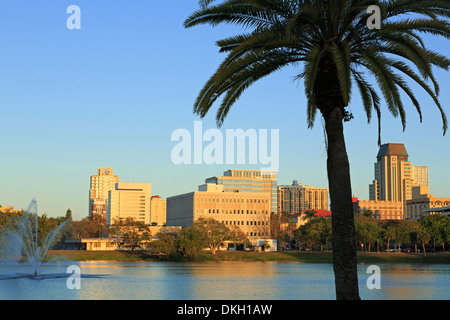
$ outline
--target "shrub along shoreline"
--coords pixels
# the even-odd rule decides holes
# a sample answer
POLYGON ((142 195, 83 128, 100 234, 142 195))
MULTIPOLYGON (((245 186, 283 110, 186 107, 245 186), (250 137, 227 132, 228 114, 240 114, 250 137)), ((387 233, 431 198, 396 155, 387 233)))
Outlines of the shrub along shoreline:
MULTIPOLYGON (((58 257, 62 260, 81 261, 185 261, 269 261, 315 263, 332 263, 332 252, 309 252, 289 251, 267 252, 224 251, 218 251, 214 256, 207 252, 195 259, 186 259, 179 257, 166 258, 145 252, 138 251, 133 254, 129 251, 87 251, 65 250, 53 250, 48 252, 46 260, 49 260, 58 257)), ((376 253, 358 252, 358 263, 364 264, 387 263, 402 263, 443 264, 450 264, 450 252, 433 253, 429 253, 425 256, 421 254, 397 253, 390 252, 376 253)))

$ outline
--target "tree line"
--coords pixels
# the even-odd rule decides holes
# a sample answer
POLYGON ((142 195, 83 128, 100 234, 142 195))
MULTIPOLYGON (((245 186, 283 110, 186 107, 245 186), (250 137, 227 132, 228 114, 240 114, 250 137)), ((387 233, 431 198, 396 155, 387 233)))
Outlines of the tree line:
MULTIPOLYGON (((416 221, 398 220, 376 220, 369 210, 355 216, 356 242, 361 251, 371 252, 385 249, 389 252, 394 243, 398 249, 402 247, 410 247, 415 252, 421 251, 426 255, 427 248, 432 247, 434 252, 438 246, 443 251, 448 250, 448 244, 450 241, 450 217, 439 214, 433 215, 427 215, 416 221)), ((324 246, 331 245, 332 231, 331 219, 315 216, 314 211, 306 212, 309 221, 304 225, 297 229, 287 228, 284 233, 288 235, 298 244, 323 249, 324 246)))
MULTIPOLYGON (((68 239, 98 238, 107 237, 114 239, 119 248, 129 248, 133 253, 136 248, 144 249, 165 259, 194 259, 199 257, 207 247, 213 255, 223 243, 228 241, 234 243, 237 247, 252 246, 247 236, 236 226, 227 226, 217 220, 202 218, 195 221, 191 227, 184 228, 179 232, 160 232, 154 235, 150 231, 150 226, 130 218, 114 221, 113 225, 107 228, 106 221, 102 215, 94 215, 90 217, 86 217, 79 221, 72 221, 72 211, 68 209, 65 216, 54 218, 44 214, 38 217, 38 242, 42 243, 50 231, 55 229, 66 220, 70 220, 57 236, 53 245, 54 249, 64 249, 64 242, 68 239)), ((417 221, 395 220, 376 220, 370 211, 355 215, 356 242, 361 251, 372 252, 391 248, 394 243, 398 248, 408 246, 414 248, 414 252, 422 251, 426 255, 426 246, 446 250, 450 241, 450 217, 439 214, 425 216, 417 221)), ((317 216, 315 210, 308 210, 300 217, 306 222, 298 228, 291 215, 285 212, 280 214, 272 214, 269 225, 261 226, 261 234, 269 234, 269 239, 276 239, 280 248, 297 248, 306 247, 321 250, 332 248, 332 226, 331 219, 317 216)), ((0 234, 5 235, 7 230, 14 230, 19 220, 25 216, 26 212, 10 212, 6 211, 0 215, 0 234)), ((5 237, 0 237, 0 245, 5 241, 5 237)))

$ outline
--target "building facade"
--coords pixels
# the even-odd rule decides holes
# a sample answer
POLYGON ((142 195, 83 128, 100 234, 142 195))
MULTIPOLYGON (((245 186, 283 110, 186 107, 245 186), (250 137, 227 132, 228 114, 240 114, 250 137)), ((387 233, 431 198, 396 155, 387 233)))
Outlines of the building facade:
POLYGON ((298 213, 300 213, 305 210, 328 210, 329 188, 317 188, 300 184, 296 181, 291 185, 278 186, 278 213, 287 212, 292 215, 298 213))
POLYGON ((224 191, 251 193, 268 193, 270 196, 270 211, 277 214, 277 181, 275 173, 257 170, 233 170, 235 169, 226 171, 222 177, 213 177, 206 179, 205 184, 222 185, 224 191))
POLYGON ((412 172, 413 186, 424 186, 429 187, 429 167, 427 166, 412 166, 412 172))
POLYGON ((450 206, 450 198, 437 198, 430 194, 427 186, 416 186, 412 188, 413 192, 413 199, 407 201, 406 215, 406 219, 411 220, 417 220, 424 216, 424 215, 433 214, 433 209, 437 209, 446 207, 450 206))
POLYGON ((269 237, 270 231, 271 194, 267 192, 246 192, 225 190, 222 186, 207 184, 201 187, 202 191, 188 193, 167 198, 167 226, 173 226, 190 227, 198 218, 212 218, 221 222, 230 228, 237 227, 251 240, 269 237))
POLYGON ((353 201, 355 214, 362 214, 366 211, 370 211, 372 213, 372 217, 378 220, 403 220, 403 201, 392 201, 370 200, 360 200, 354 197, 353 201))
POLYGON ((401 201, 403 204, 403 218, 407 218, 407 201, 413 199, 412 188, 416 186, 429 186, 429 170, 428 166, 414 166, 408 160, 409 156, 403 144, 390 143, 381 146, 377 156, 377 161, 374 166, 374 181, 369 187, 369 199, 373 201, 392 201, 396 202, 401 201))
POLYGON ((125 220, 123 219, 131 218, 138 222, 142 222, 149 225, 151 220, 151 193, 152 187, 151 183, 128 183, 118 182, 113 190, 109 191, 106 219, 108 225, 112 225, 118 219, 125 220))
POLYGON ((411 198, 412 169, 411 162, 408 161, 408 154, 404 145, 400 144, 389 143, 381 146, 377 156, 377 161, 374 166, 374 181, 369 188, 369 199, 375 201, 405 201, 411 198))
POLYGON ((89 216, 93 217, 91 215, 96 214, 102 215, 106 219, 106 212, 108 203, 108 199, 109 191, 114 189, 117 182, 119 182, 119 176, 115 175, 113 169, 109 167, 103 167, 97 169, 97 174, 90 177, 89 204, 89 216))
POLYGON ((151 224, 155 224, 158 226, 162 226, 166 225, 166 200, 161 200, 163 199, 159 196, 152 196, 151 199, 151 215, 150 222, 151 224))

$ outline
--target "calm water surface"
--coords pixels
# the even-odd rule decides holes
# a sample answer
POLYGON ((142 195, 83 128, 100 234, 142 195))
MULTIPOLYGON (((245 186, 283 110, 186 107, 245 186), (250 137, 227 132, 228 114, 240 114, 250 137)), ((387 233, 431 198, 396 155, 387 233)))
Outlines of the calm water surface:
MULTIPOLYGON (((80 290, 70 290, 67 286, 67 277, 39 280, 24 278, 5 280, 5 275, 24 272, 16 268, 0 267, 0 300, 86 300, 90 299, 99 300, 167 300, 320 300, 335 300, 334 279, 332 265, 291 262, 211 262, 191 263, 157 262, 112 262, 96 261, 94 262, 76 262, 72 263, 80 266, 82 275, 80 290)), ((379 264, 381 271, 381 290, 369 290, 365 283, 370 276, 367 272, 368 265, 359 265, 360 294, 362 299, 371 300, 405 300, 414 299, 419 300, 450 299, 450 265, 379 264)), ((47 269, 47 274, 65 273, 68 266, 67 261, 65 265, 54 266, 47 269)))

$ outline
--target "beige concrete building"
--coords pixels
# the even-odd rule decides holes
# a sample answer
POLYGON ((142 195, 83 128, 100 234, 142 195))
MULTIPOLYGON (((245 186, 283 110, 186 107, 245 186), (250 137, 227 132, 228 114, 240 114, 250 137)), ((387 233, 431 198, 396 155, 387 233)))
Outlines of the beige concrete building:
POLYGON ((212 184, 222 186, 224 191, 242 192, 251 193, 266 193, 270 194, 270 211, 277 214, 277 181, 275 172, 270 172, 258 170, 244 170, 230 169, 232 170, 225 171, 223 176, 219 177, 213 177, 206 179, 205 183, 209 185, 212 184))
POLYGON ((222 186, 206 184, 200 187, 201 191, 188 193, 167 198, 167 226, 175 226, 188 227, 192 225, 194 221, 202 217, 207 218, 213 218, 223 223, 229 227, 238 227, 241 231, 245 233, 250 240, 254 240, 269 237, 270 231, 271 193, 262 193, 254 192, 226 191, 222 186))
POLYGON ((429 188, 426 186, 416 186, 411 189, 413 194, 412 199, 407 201, 406 215, 406 219, 411 220, 417 220, 425 215, 434 213, 432 209, 437 209, 446 207, 450 206, 450 198, 437 198, 433 195, 429 193, 429 188))
POLYGON ((92 216, 95 212, 95 214, 99 214, 106 218, 106 213, 108 198, 109 191, 114 189, 117 182, 119 182, 119 177, 115 175, 113 169, 109 167, 98 168, 96 175, 92 175, 90 179, 89 204, 89 216, 92 216))
POLYGON ((287 212, 292 215, 309 209, 316 210, 328 210, 329 188, 318 188, 299 184, 295 180, 292 185, 278 186, 278 213, 287 212))
POLYGON ((377 220, 403 220, 403 201, 394 201, 360 200, 355 197, 353 201, 354 205, 354 210, 355 214, 361 214, 365 211, 371 211, 373 217, 377 220))
POLYGON ((132 218, 138 221, 146 224, 150 224, 151 210, 151 191, 152 187, 151 183, 125 183, 121 182, 116 184, 115 188, 109 192, 106 218, 108 225, 114 224, 115 219, 121 219, 132 218))
POLYGON ((412 166, 412 169, 411 176, 413 180, 413 186, 429 186, 429 170, 428 166, 412 166))
POLYGON ((166 200, 161 200, 163 199, 159 196, 155 196, 151 197, 151 214, 150 223, 152 224, 156 223, 155 224, 159 226, 163 226, 166 225, 166 200))

